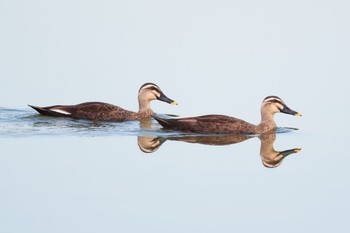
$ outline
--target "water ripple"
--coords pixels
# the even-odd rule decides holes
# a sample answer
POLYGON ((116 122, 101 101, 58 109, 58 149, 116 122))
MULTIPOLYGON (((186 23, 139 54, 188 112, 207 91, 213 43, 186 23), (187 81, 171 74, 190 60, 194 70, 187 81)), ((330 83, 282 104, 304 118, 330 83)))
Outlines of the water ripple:
MULTIPOLYGON (((3 108, 0 107, 0 137, 4 138, 19 137, 46 136, 85 136, 89 137, 100 136, 113 136, 117 135, 134 136, 152 136, 173 137, 190 135, 192 136, 195 134, 167 130, 163 130, 161 126, 153 119, 149 119, 142 121, 110 122, 95 122, 84 120, 78 120, 67 118, 56 118, 39 115, 30 110, 3 108)), ((285 133, 296 129, 290 128, 277 128, 275 133, 285 133)))

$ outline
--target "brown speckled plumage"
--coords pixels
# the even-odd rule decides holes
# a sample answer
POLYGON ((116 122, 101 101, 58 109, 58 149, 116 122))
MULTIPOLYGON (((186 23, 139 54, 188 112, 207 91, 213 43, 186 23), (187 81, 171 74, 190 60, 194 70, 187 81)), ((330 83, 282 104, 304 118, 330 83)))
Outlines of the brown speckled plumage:
POLYGON ((51 116, 56 117, 68 117, 76 119, 83 119, 95 121, 116 121, 116 122, 132 120, 139 120, 153 116, 153 112, 150 107, 150 101, 155 100, 160 100, 172 104, 177 103, 165 96, 158 86, 152 83, 147 83, 142 85, 139 91, 138 99, 139 101, 139 111, 135 112, 129 111, 117 106, 111 104, 100 102, 88 102, 80 104, 74 105, 58 105, 46 107, 40 107, 28 105, 43 115, 51 116))
POLYGON ((280 98, 275 96, 269 96, 264 99, 261 108, 261 113, 262 119, 260 124, 256 125, 252 124, 240 119, 223 115, 207 115, 195 117, 166 119, 155 116, 153 117, 165 128, 182 131, 206 134, 259 134, 271 131, 276 127, 273 117, 275 113, 280 112, 295 115, 300 115, 300 114, 288 108, 280 98))

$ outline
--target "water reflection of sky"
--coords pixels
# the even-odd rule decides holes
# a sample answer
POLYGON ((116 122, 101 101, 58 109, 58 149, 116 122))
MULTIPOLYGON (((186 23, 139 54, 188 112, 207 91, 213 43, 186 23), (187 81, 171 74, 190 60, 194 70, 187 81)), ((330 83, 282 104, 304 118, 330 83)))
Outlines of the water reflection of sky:
POLYGON ((347 158, 342 147, 329 148, 329 136, 313 135, 301 130, 280 129, 277 134, 246 136, 203 136, 162 130, 154 120, 141 122, 113 123, 96 123, 58 118, 41 117, 30 111, 2 109, 1 129, 3 141, 1 159, 2 209, 6 211, 6 222, 2 225, 4 229, 11 229, 18 219, 48 228, 55 227, 62 230, 69 225, 87 231, 102 230, 107 231, 111 228, 140 232, 144 228, 165 230, 173 223, 175 216, 177 223, 174 229, 180 230, 188 225, 194 231, 198 229, 215 229, 223 232, 228 228, 242 228, 252 231, 271 226, 267 220, 273 217, 275 226, 282 227, 288 225, 290 231, 298 231, 300 224, 310 230, 317 228, 334 229, 334 225, 346 220, 340 216, 334 217, 334 210, 347 214, 348 208, 347 196, 349 188, 342 178, 348 175, 346 166, 347 158), (291 153, 290 149, 302 147, 301 153, 291 153), (86 223, 86 219, 93 219, 95 223, 86 223), (290 155, 284 159, 282 151, 290 155), (327 218, 328 222, 319 222, 322 218, 327 218), (266 170, 266 166, 275 168, 266 170), (157 225, 153 220, 157 217, 157 225))
MULTIPOLYGON (((11 219, 1 226, 9 230, 18 219, 25 220, 26 225, 33 224, 60 229, 71 226, 87 231, 102 230, 107 231, 112 227, 129 231, 142 231, 142 227, 165 230, 171 225, 176 217, 176 230, 190 225, 193 230, 207 228, 221 230, 239 227, 253 231, 261 227, 269 227, 271 223, 266 220, 273 216, 275 226, 284 226, 290 224, 290 231, 297 231, 301 223, 310 229, 320 226, 324 228, 345 220, 345 215, 334 217, 334 210, 346 213, 348 209, 347 199, 348 185, 341 180, 347 173, 345 162, 341 155, 327 154, 326 148, 315 149, 312 144, 302 151, 289 157, 277 169, 267 169, 262 165, 259 150, 261 144, 258 139, 251 139, 244 142, 227 146, 209 146, 168 140, 156 153, 145 154, 138 148, 136 136, 112 137, 36 137, 13 139, 7 139, 3 146, 1 175, 2 211, 6 209, 6 215, 2 219, 11 219), (320 218, 327 218, 328 222, 319 222, 320 218), (94 223, 86 223, 86 219, 90 219, 94 223)), ((289 148, 300 143, 297 133, 278 134, 275 148, 289 148)))

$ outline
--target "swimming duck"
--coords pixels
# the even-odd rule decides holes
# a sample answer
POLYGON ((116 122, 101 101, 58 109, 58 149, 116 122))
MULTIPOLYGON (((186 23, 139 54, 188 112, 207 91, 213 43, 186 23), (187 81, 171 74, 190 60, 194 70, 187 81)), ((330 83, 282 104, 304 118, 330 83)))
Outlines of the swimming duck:
POLYGON ((158 100, 163 101, 167 103, 173 104, 177 104, 176 102, 166 96, 156 84, 150 83, 146 83, 141 86, 138 92, 139 111, 135 112, 129 111, 117 106, 111 104, 100 102, 88 102, 75 105, 58 105, 46 107, 40 107, 28 105, 43 115, 51 116, 56 117, 68 117, 76 119, 84 119, 96 121, 116 121, 118 122, 132 120, 140 120, 144 118, 149 118, 154 114, 150 107, 150 101, 154 100, 158 100))
POLYGON ((290 109, 282 100, 282 99, 276 96, 267 96, 263 101, 261 107, 261 123, 257 125, 252 124, 247 122, 243 120, 232 117, 223 115, 207 115, 195 117, 166 119, 155 116, 153 117, 165 128, 188 132, 210 134, 260 134, 271 131, 277 127, 274 120, 274 114, 280 112, 297 116, 301 116, 301 114, 295 111, 290 109))

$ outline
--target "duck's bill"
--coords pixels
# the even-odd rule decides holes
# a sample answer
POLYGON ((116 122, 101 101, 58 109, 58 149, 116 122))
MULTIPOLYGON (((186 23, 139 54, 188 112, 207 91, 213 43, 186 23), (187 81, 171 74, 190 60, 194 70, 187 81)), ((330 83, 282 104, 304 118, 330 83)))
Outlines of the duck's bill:
POLYGON ((280 111, 283 113, 284 113, 296 116, 302 116, 302 114, 293 110, 286 106, 280 111))
POLYGON ((175 105, 179 104, 175 101, 169 98, 162 93, 161 94, 157 99, 164 102, 174 105, 175 105))

